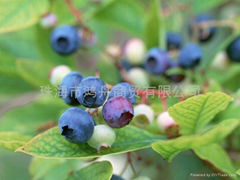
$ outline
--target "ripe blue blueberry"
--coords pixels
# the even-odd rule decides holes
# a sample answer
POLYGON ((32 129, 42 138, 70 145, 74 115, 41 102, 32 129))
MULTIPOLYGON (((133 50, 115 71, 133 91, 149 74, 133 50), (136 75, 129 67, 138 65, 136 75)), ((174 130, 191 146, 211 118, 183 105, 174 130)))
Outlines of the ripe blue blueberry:
POLYGON ((89 140, 93 133, 94 127, 94 121, 92 117, 86 112, 83 110, 79 108, 70 108, 64 112, 61 116, 59 120, 59 124, 58 124, 61 135, 64 136, 65 139, 73 143, 77 143, 77 144, 86 142, 89 140))
POLYGON ((81 81, 82 81, 83 77, 80 73, 76 72, 70 72, 64 77, 60 85, 59 94, 60 96, 65 102, 66 103, 70 105, 79 105, 79 103, 77 99, 78 90, 78 86, 81 81))
POLYGON ((93 76, 89 76, 89 77, 84 78, 79 85, 79 90, 77 98, 80 104, 86 107, 91 108, 95 108, 101 106, 105 101, 107 97, 107 90, 108 92, 106 85, 102 80, 98 78, 93 76))
POLYGON ((111 178, 111 180, 124 180, 122 177, 117 175, 113 174, 111 178))
POLYGON ((80 44, 80 40, 77 29, 71 26, 63 25, 65 26, 60 26, 54 29, 52 33, 51 34, 51 43, 53 50, 62 55, 68 55, 74 52, 79 48, 80 44))
POLYGON ((158 75, 164 74, 169 67, 170 57, 167 52, 162 50, 158 48, 153 48, 151 49, 150 49, 145 60, 144 66, 146 70, 150 73, 158 75))
POLYGON ((182 46, 183 40, 181 34, 176 32, 168 32, 166 37, 167 45, 167 49, 169 50, 180 49, 182 46))
POLYGON ((226 50, 226 52, 230 60, 237 62, 240 62, 240 37, 237 37, 234 41, 229 44, 226 50))
POLYGON ((200 47, 196 44, 189 43, 191 44, 188 44, 184 47, 181 50, 179 56, 179 63, 181 67, 186 68, 192 68, 196 66, 200 63, 200 61, 202 58, 202 51, 200 47))
POLYGON ((121 96, 116 96, 118 97, 114 97, 108 100, 103 107, 102 111, 103 117, 106 122, 110 127, 115 128, 120 128, 125 126, 128 124, 129 124, 133 117, 134 116, 133 107, 130 101, 126 98, 121 96))
MULTIPOLYGON (((198 40, 201 42, 206 42, 212 38, 216 32, 216 27, 211 27, 205 28, 202 27, 198 28, 198 40)), ((202 14, 197 16, 196 16, 194 21, 191 27, 190 28, 190 33, 193 34, 194 30, 194 26, 198 25, 205 22, 212 21, 213 19, 212 17, 206 14, 202 14)))
POLYGON ((120 96, 126 97, 131 103, 136 104, 136 95, 135 88, 131 85, 129 83, 123 82, 124 83, 120 83, 114 86, 111 90, 109 95, 109 99, 113 97, 120 96))

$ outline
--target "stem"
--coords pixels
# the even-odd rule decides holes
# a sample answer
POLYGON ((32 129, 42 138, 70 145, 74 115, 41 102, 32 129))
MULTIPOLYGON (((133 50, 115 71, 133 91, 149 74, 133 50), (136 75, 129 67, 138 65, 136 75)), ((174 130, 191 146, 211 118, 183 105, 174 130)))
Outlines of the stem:
POLYGON ((84 24, 82 22, 82 16, 80 11, 74 7, 73 2, 72 4, 72 0, 64 0, 65 3, 70 11, 76 19, 80 24, 84 24))

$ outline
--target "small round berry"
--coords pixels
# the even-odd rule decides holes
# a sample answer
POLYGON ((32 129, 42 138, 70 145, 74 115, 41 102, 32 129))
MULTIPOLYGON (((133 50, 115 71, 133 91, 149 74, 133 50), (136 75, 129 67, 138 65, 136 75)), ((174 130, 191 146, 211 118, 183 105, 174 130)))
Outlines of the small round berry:
POLYGON ((127 74, 129 79, 130 79, 133 84, 139 88, 145 88, 149 87, 150 82, 149 81, 148 75, 147 74, 143 69, 139 68, 132 68, 127 74))
POLYGON ((54 29, 52 33, 51 34, 51 43, 53 50, 62 55, 68 55, 74 52, 79 48, 80 44, 80 39, 79 34, 77 29, 71 26, 63 25, 65 26, 60 26, 54 29))
POLYGON ((64 77, 69 73, 71 72, 71 70, 68 66, 64 65, 60 65, 55 67, 51 70, 50 75, 50 81, 52 85, 59 85, 64 77))
POLYGON ((167 49, 170 50, 180 49, 182 46, 183 40, 181 34, 176 32, 168 32, 166 37, 167 45, 167 49))
POLYGON ((223 71, 224 70, 227 68, 229 64, 228 59, 226 53, 222 51, 222 52, 217 53, 217 54, 214 59, 212 63, 211 67, 217 70, 223 71))
POLYGON ((118 97, 114 97, 108 100, 103 107, 102 113, 104 119, 109 126, 113 128, 120 128, 125 126, 129 124, 132 119, 134 115, 134 112, 133 107, 130 101, 126 98, 121 96, 116 96, 118 97))
POLYGON ((59 124, 58 124, 61 135, 64 136, 65 139, 73 143, 77 143, 78 144, 87 142, 90 138, 92 136, 94 128, 94 121, 90 115, 86 112, 83 110, 79 108, 70 108, 64 112, 61 116, 59 120, 59 124))
POLYGON ((49 13, 45 15, 41 18, 40 23, 40 25, 45 28, 47 28, 54 27, 57 23, 57 18, 54 14, 50 13, 49 13))
POLYGON ((144 66, 147 72, 158 75, 160 75, 164 74, 169 67, 169 62, 171 61, 170 57, 167 52, 162 50, 158 48, 154 48, 150 49, 145 60, 144 66))
POLYGON ((77 99, 78 91, 78 86, 81 81, 82 81, 83 77, 80 73, 76 72, 70 72, 64 77, 60 85, 59 91, 59 95, 65 102, 66 103, 70 105, 79 105, 79 103, 77 99))
POLYGON ((144 55, 146 50, 145 47, 144 42, 140 39, 136 39, 137 38, 133 39, 130 39, 126 44, 124 50, 126 58, 130 61, 131 64, 137 65, 142 63, 144 59, 144 55))
POLYGON ((122 96, 128 99, 131 103, 136 104, 136 95, 135 88, 131 85, 129 83, 123 82, 124 83, 119 83, 112 88, 109 95, 109 99, 113 97, 120 96, 122 96))
POLYGON ((134 119, 136 119, 136 118, 140 120, 145 122, 152 123, 154 119, 154 113, 153 109, 149 106, 145 104, 138 104, 140 105, 136 105, 134 108, 134 119))
POLYGON ((106 84, 102 80, 98 78, 93 76, 89 76, 89 77, 84 78, 79 85, 79 91, 77 97, 78 100, 80 104, 86 107, 91 108, 95 108, 103 105, 106 100, 107 96, 108 88, 107 90, 106 84))
POLYGON ((176 125, 176 123, 172 117, 170 116, 168 112, 164 112, 160 114, 159 115, 157 118, 157 123, 160 130, 164 131, 168 128, 174 125, 176 125))
POLYGON ((122 51, 120 46, 117 44, 111 44, 106 47, 106 52, 111 56, 114 58, 119 58, 121 55, 121 51, 122 51))
POLYGON ((230 43, 227 47, 226 51, 227 55, 229 58, 231 60, 235 62, 240 62, 240 37, 238 37, 230 43))
MULTIPOLYGON (((203 27, 199 27, 198 30, 198 40, 201 42, 205 42, 209 41, 213 37, 216 32, 216 27, 209 27, 205 28, 203 27)), ((199 26, 202 24, 200 23, 209 22, 207 21, 212 21, 213 19, 212 17, 206 14, 203 14, 196 16, 193 23, 192 22, 192 26, 190 28, 190 33, 193 34, 194 30, 194 26, 198 25, 199 26)))
POLYGON ((200 62, 202 58, 202 51, 200 47, 196 44, 191 44, 187 44, 187 45, 181 49, 179 57, 179 63, 181 67, 186 68, 192 68, 198 65, 200 62))
POLYGON ((101 124, 103 125, 98 125, 94 127, 94 131, 92 136, 88 141, 89 146, 90 146, 98 150, 99 152, 101 149, 102 148, 110 148, 113 143, 115 142, 116 136, 116 135, 113 129, 112 130, 109 126, 105 125, 101 124))
POLYGON ((117 175, 113 174, 110 180, 124 180, 122 177, 117 175))

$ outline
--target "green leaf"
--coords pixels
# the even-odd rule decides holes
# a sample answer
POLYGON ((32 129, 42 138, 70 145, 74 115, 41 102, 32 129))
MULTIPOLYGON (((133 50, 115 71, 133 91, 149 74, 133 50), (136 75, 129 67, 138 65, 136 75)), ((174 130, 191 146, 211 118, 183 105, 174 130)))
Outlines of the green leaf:
POLYGON ((152 148, 157 152, 161 154, 163 157, 168 159, 171 161, 175 156, 181 152, 189 149, 193 149, 209 145, 210 144, 217 142, 221 140, 231 133, 240 123, 240 121, 235 119, 228 119, 230 120, 225 120, 220 123, 210 130, 204 133, 193 135, 186 136, 182 136, 178 138, 172 140, 156 142, 157 143, 152 144, 152 148))
POLYGON ((41 127, 44 127, 49 123, 53 124, 56 123, 59 117, 61 112, 65 110, 68 106, 60 99, 57 97, 39 97, 38 99, 31 103, 17 108, 15 108, 7 112, 0 117, 0 131, 12 131, 27 135, 35 135, 40 131, 41 127))
POLYGON ((169 113, 180 126, 180 133, 183 135, 187 135, 197 133, 201 131, 214 117, 216 114, 225 109, 232 100, 233 99, 229 96, 221 92, 217 92, 213 93, 208 93, 204 95, 200 95, 192 97, 183 102, 177 104, 169 108, 169 113))
POLYGON ((48 11, 48 0, 13 0, 9 1, 7 0, 1 0, 0 3, 0 33, 3 33, 13 31, 27 27, 32 25, 37 22, 40 16, 48 11))
POLYGON ((153 135, 145 131, 131 126, 127 126, 127 127, 116 130, 116 135, 117 137, 115 142, 111 148, 102 151, 98 153, 97 150, 92 148, 85 143, 83 144, 74 144, 69 142, 62 137, 59 132, 59 128, 53 128, 37 136, 27 143, 22 147, 17 150, 34 156, 52 158, 91 158, 109 154, 117 154, 146 148, 150 147, 152 143, 161 140, 161 138, 153 135))
POLYGON ((144 11, 143 7, 139 5, 140 4, 133 1, 124 0, 118 1, 119 0, 114 0, 102 8, 101 8, 93 14, 90 20, 106 22, 108 23, 131 33, 135 36, 142 36, 143 28, 143 21, 144 11))
POLYGON ((28 141, 32 138, 31 137, 25 136, 15 132, 0 132, 0 146, 1 148, 5 148, 10 150, 14 150, 14 151, 18 148, 22 146, 28 141))
POLYGON ((88 166, 83 168, 69 176, 70 177, 66 179, 69 180, 80 180, 78 179, 85 180, 110 180, 110 179, 112 176, 113 169, 111 163, 107 161, 102 161, 100 162, 96 162, 88 166))
POLYGON ((20 76, 25 80, 31 84, 39 88, 41 87, 39 86, 45 86, 49 84, 49 80, 48 76, 51 71, 51 70, 53 67, 53 66, 50 62, 42 61, 35 61, 19 59, 16 63, 17 66, 17 70, 20 76))
POLYGON ((150 8, 148 13, 147 14, 144 29, 144 35, 145 41, 147 48, 159 47, 160 46, 163 48, 165 48, 165 43, 164 26, 162 17, 160 17, 160 2, 157 0, 153 0, 153 1, 150 8))
POLYGON ((204 1, 204 4, 202 0, 192 0, 193 4, 193 12, 197 14, 197 13, 201 13, 205 11, 207 11, 218 6, 219 6, 224 3, 228 1, 226 0, 214 0, 204 1))
POLYGON ((230 174, 235 172, 234 166, 233 165, 228 155, 222 147, 218 144, 213 144, 209 145, 193 149, 196 154, 202 159, 207 161, 214 165, 214 166, 223 172, 230 174))
POLYGON ((236 175, 237 173, 240 177, 240 169, 236 171, 236 175))
POLYGON ((40 179, 49 180, 55 179, 62 180, 66 180, 66 179, 71 171, 79 169, 78 167, 81 165, 82 165, 83 161, 77 160, 71 160, 47 159, 37 158, 33 158, 33 159, 30 165, 30 169, 31 179, 34 180, 42 180, 40 179))

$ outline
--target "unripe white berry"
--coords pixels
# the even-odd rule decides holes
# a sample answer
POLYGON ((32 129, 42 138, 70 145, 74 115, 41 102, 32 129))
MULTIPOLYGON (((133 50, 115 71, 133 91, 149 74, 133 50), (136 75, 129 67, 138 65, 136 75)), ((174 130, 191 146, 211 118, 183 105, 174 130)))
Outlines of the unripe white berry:
POLYGON ((145 121, 145 122, 147 121, 148 123, 152 123, 154 119, 154 113, 153 109, 149 106, 145 104, 138 104, 140 105, 136 105, 134 108, 134 119, 141 119, 141 121, 145 121))
POLYGON ((216 55, 213 62, 211 66, 212 66, 212 68, 223 71, 224 70, 228 67, 229 61, 228 63, 228 59, 225 52, 221 51, 223 52, 216 53, 218 54, 216 55))
POLYGON ((55 26, 57 23, 57 18, 54 14, 50 13, 45 15, 41 18, 40 23, 40 25, 45 28, 49 28, 55 26))
POLYGON ((116 138, 116 135, 113 129, 106 125, 102 125, 104 124, 100 125, 96 125, 94 128, 94 131, 92 136, 88 141, 88 145, 98 150, 99 152, 102 147, 107 148, 111 147, 111 146, 114 142, 116 138))
POLYGON ((140 68, 133 68, 127 73, 129 74, 127 74, 129 78, 133 83, 133 84, 139 88, 148 88, 149 86, 149 81, 147 73, 142 69, 140 68))
POLYGON ((144 58, 146 49, 144 43, 141 39, 135 39, 137 38, 129 40, 126 44, 124 50, 126 58, 128 59, 130 63, 135 65, 143 63, 144 58))
POLYGON ((121 47, 119 45, 115 44, 111 44, 106 47, 106 51, 108 54, 114 58, 117 58, 121 56, 121 47))
POLYGON ((160 114, 159 115, 157 118, 157 122, 158 126, 161 131, 164 131, 168 128, 172 126, 176 125, 176 123, 173 118, 172 118, 168 112, 164 112, 160 114))
POLYGON ((71 72, 71 70, 68 66, 64 65, 61 65, 54 67, 50 73, 50 81, 52 85, 59 85, 64 77, 69 73, 71 72))

